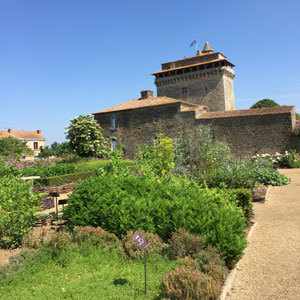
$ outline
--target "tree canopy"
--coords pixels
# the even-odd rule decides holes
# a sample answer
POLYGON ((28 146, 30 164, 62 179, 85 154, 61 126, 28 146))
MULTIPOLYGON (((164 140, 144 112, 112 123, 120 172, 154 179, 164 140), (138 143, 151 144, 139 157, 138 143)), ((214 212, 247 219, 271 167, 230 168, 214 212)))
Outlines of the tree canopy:
POLYGON ((0 139, 0 156, 7 158, 10 158, 19 159, 24 155, 34 155, 34 154, 33 150, 27 147, 26 142, 21 141, 12 137, 7 137, 9 138, 4 138, 0 139))
POLYGON ((95 157, 102 158, 106 156, 109 152, 109 147, 107 139, 103 137, 103 130, 97 122, 89 115, 79 115, 79 116, 71 120, 71 124, 67 128, 67 137, 70 141, 70 148, 75 151, 76 154, 82 157, 95 157))
POLYGON ((261 100, 260 100, 253 105, 252 104, 251 109, 258 108, 268 107, 272 107, 279 106, 279 104, 277 104, 274 100, 270 99, 263 99, 261 100))

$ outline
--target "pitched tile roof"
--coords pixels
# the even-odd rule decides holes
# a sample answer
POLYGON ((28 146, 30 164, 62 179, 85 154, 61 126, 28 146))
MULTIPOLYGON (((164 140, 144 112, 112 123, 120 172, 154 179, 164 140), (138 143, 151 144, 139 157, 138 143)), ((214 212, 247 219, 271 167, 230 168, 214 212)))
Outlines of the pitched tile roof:
POLYGON ((212 60, 198 63, 194 64, 188 65, 183 66, 170 69, 167 69, 156 72, 151 74, 152 75, 154 75, 166 72, 173 71, 181 69, 189 68, 212 63, 224 61, 226 62, 233 67, 234 67, 234 64, 225 59, 214 59, 216 60, 212 60))
POLYGON ((11 137, 22 140, 45 140, 45 136, 44 138, 41 133, 38 133, 38 131, 18 131, 10 130, 10 132, 8 131, 0 131, 0 138, 6 138, 11 137))
POLYGON ((133 99, 118 105, 97 112, 91 113, 94 115, 104 113, 108 113, 120 111, 138 109, 146 107, 158 106, 172 104, 176 103, 180 103, 186 106, 191 107, 195 107, 195 109, 202 106, 193 103, 177 99, 167 97, 163 96, 164 97, 152 97, 144 99, 133 99))
POLYGON ((206 112, 197 117, 197 119, 203 119, 222 118, 238 117, 245 116, 249 116, 268 115, 275 114, 288 113, 293 111, 294 107, 295 106, 278 106, 274 107, 260 108, 252 109, 248 109, 229 111, 224 111, 206 112))

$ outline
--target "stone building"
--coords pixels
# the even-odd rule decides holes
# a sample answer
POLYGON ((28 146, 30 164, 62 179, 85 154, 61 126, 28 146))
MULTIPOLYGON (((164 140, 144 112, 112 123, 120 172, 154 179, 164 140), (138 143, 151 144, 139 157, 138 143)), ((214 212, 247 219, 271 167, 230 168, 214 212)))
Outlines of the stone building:
POLYGON ((141 92, 141 97, 120 104, 116 106, 93 113, 94 117, 104 129, 104 135, 111 140, 112 150, 119 144, 124 145, 126 157, 132 157, 139 145, 150 143, 161 132, 172 138, 176 138, 180 132, 203 125, 209 125, 212 129, 212 134, 214 138, 226 140, 230 146, 233 153, 239 156, 250 156, 257 152, 261 153, 290 150, 291 141, 290 132, 295 125, 295 110, 293 106, 285 106, 257 109, 234 110, 234 97, 233 84, 234 72, 232 68, 234 65, 226 59, 224 55, 218 52, 213 52, 212 48, 207 41, 202 52, 198 51, 196 56, 191 57, 162 64, 162 70, 153 74, 157 88, 157 97, 153 97, 153 91, 145 90, 141 92))
POLYGON ((207 41, 202 52, 199 49, 196 56, 191 57, 162 64, 162 70, 151 74, 155 76, 155 84, 157 88, 157 97, 164 96, 178 99, 182 99, 194 103, 207 106, 209 111, 226 111, 235 109, 234 98, 233 80, 235 73, 233 69, 234 65, 226 59, 224 55, 219 52, 213 52, 212 48, 207 41))

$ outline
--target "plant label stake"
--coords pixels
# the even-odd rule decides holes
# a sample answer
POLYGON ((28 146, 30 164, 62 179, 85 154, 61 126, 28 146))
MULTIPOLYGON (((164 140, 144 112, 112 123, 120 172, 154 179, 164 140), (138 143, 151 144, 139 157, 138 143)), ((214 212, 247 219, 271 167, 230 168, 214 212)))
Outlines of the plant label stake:
POLYGON ((142 250, 144 250, 144 266, 145 284, 145 295, 147 295, 147 285, 146 268, 146 249, 145 249, 148 244, 147 243, 143 236, 140 234, 136 234, 138 235, 133 236, 133 239, 137 246, 142 250))

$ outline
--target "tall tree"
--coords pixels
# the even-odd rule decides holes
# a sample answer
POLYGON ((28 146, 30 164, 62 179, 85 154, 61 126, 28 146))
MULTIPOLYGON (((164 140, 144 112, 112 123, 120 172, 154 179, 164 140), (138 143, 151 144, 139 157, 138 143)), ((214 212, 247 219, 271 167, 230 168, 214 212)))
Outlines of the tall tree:
POLYGON ((97 122, 89 115, 79 115, 79 116, 71 120, 71 124, 67 128, 67 137, 70 141, 70 148, 75 151, 75 153, 82 157, 95 157, 102 158, 106 156, 109 152, 109 148, 107 139, 103 137, 103 130, 97 122))

